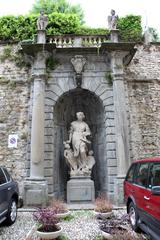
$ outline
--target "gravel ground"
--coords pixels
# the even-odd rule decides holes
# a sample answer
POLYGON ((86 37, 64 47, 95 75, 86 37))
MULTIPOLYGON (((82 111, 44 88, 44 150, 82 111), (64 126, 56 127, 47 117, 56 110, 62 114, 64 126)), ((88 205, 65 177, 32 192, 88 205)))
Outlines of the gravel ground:
POLYGON ((18 212, 18 216, 16 222, 11 226, 7 227, 2 225, 0 228, 0 240, 23 240, 25 239, 25 235, 29 232, 32 227, 34 223, 33 219, 32 218, 32 213, 28 212, 18 212))
MULTIPOLYGON (((96 237, 101 235, 101 233, 99 229, 98 222, 95 217, 92 211, 80 210, 82 211, 73 211, 71 212, 71 216, 66 220, 61 222, 60 225, 62 226, 63 230, 63 235, 68 237, 64 239, 71 240, 96 240, 96 237)), ((13 225, 9 227, 1 226, 0 229, 0 240, 40 240, 40 239, 36 237, 34 223, 34 221, 32 217, 32 212, 20 212, 19 211, 17 220, 13 225)), ((113 212, 116 215, 122 215, 126 212, 121 210, 117 210, 113 212)))

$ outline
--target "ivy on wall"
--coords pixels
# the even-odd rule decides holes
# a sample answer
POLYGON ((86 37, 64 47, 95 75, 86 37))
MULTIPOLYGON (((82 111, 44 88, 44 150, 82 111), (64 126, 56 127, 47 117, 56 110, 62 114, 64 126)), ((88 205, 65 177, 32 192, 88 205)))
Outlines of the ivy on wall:
MULTIPOLYGON (((8 16, 0 17, 0 41, 19 41, 29 39, 34 39, 34 36, 37 32, 36 22, 38 17, 37 15, 31 15, 27 16, 8 16)), ((100 28, 93 28, 85 27, 81 25, 80 20, 77 15, 73 14, 54 13, 49 15, 49 23, 47 27, 47 34, 88 34, 92 35, 93 34, 102 35, 110 33, 108 29, 100 28)), ((127 17, 119 18, 118 23, 118 28, 120 31, 120 39, 123 41, 140 41, 142 38, 141 16, 128 15, 127 17)))

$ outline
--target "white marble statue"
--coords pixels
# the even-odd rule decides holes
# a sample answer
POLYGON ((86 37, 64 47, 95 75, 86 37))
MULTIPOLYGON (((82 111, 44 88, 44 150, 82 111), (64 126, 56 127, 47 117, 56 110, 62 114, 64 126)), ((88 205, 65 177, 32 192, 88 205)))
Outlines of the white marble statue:
POLYGON ((66 160, 70 167, 70 175, 90 175, 91 173, 92 168, 95 163, 95 160, 93 156, 93 151, 88 151, 88 145, 92 144, 91 143, 86 137, 91 135, 91 132, 89 127, 87 123, 83 121, 85 117, 83 112, 76 112, 77 120, 72 122, 71 124, 69 136, 69 140, 65 142, 64 143, 64 148, 65 148, 64 152, 64 156, 66 160), (71 144, 72 148, 70 146, 71 144))
POLYGON ((117 29, 117 25, 118 15, 115 15, 115 10, 112 9, 111 11, 111 15, 109 16, 108 17, 108 26, 110 30, 114 30, 117 29))
POLYGON ((44 11, 42 10, 40 13, 40 15, 37 20, 37 29, 40 30, 45 30, 48 24, 48 17, 44 15, 44 11))

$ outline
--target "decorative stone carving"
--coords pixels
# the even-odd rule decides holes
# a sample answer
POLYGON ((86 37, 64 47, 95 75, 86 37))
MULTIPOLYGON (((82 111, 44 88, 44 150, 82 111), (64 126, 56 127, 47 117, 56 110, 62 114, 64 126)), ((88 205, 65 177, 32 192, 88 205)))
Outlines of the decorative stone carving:
POLYGON ((81 55, 76 55, 75 57, 71 59, 71 63, 73 64, 74 69, 77 74, 81 74, 83 70, 83 68, 86 62, 86 58, 85 58, 81 55))
POLYGON ((45 30, 48 24, 48 17, 44 15, 44 11, 43 10, 40 12, 40 16, 38 17, 37 24, 37 29, 40 30, 45 30))
POLYGON ((81 55, 76 55, 75 57, 71 59, 71 62, 73 66, 76 73, 76 79, 77 87, 80 87, 82 82, 82 73, 84 66, 86 62, 86 58, 85 58, 81 55))
POLYGON ((112 9, 111 11, 111 15, 109 16, 108 17, 108 26, 110 30, 116 30, 117 29, 117 25, 118 15, 115 15, 115 10, 112 9))
POLYGON ((92 143, 86 137, 91 135, 90 129, 87 123, 83 121, 84 117, 85 117, 83 112, 76 112, 77 120, 72 122, 71 125, 70 129, 69 140, 65 142, 64 143, 64 148, 65 148, 64 152, 64 156, 68 165, 69 165, 70 169, 70 175, 73 176, 90 176, 92 168, 95 163, 95 161, 92 150, 88 151, 88 145, 92 143))

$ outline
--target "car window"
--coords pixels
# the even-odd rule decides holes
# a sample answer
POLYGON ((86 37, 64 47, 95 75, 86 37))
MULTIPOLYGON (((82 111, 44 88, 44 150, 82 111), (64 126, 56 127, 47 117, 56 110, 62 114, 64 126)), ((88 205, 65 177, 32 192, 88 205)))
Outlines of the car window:
POLYGON ((1 168, 0 169, 0 185, 6 183, 6 178, 1 168))
POLYGON ((131 182, 133 182, 134 173, 135 165, 134 163, 130 168, 128 172, 126 177, 126 181, 131 182))
POLYGON ((148 178, 148 169, 149 163, 142 163, 138 164, 138 165, 135 177, 135 183, 141 186, 145 187, 147 186, 148 178))
POLYGON ((150 170, 149 179, 149 188, 151 188, 155 186, 160 186, 160 163, 153 163, 151 166, 150 170))
POLYGON ((10 181, 11 179, 11 177, 8 172, 4 167, 3 170, 5 174, 6 178, 7 176, 7 181, 10 181))

